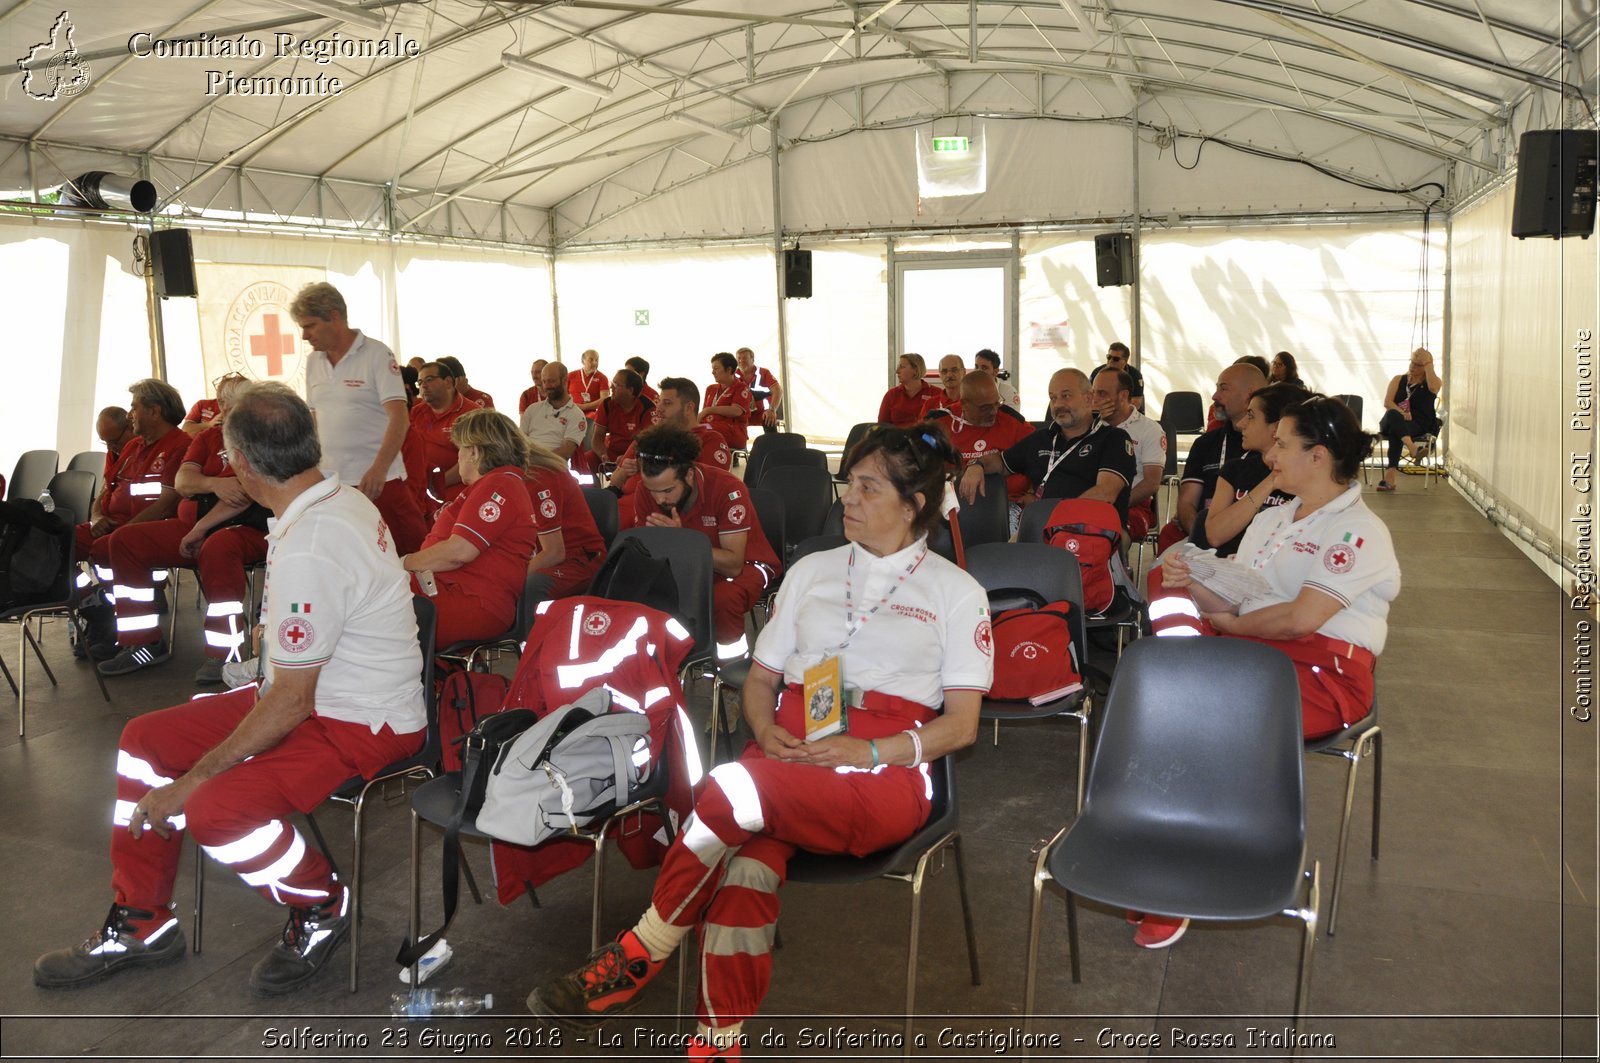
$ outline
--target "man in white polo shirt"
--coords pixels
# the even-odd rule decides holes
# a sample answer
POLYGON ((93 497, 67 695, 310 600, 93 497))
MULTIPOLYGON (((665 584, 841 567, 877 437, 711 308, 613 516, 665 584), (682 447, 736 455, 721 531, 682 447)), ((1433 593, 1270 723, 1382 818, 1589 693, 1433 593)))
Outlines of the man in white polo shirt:
POLYGON ((550 361, 542 371, 542 398, 525 408, 520 421, 521 430, 531 440, 565 460, 569 460, 582 443, 588 426, 586 413, 573 400, 568 388, 568 373, 563 363, 550 361))
POLYGON ((224 428, 224 442, 242 488, 276 515, 267 539, 268 605, 261 651, 266 660, 266 682, 133 717, 119 741, 111 852, 114 901, 102 925, 80 945, 45 954, 35 962, 34 984, 47 988, 76 988, 125 969, 175 962, 185 954, 184 936, 172 909, 172 890, 186 829, 212 858, 229 867, 271 901, 291 907, 283 937, 251 972, 250 987, 263 994, 286 993, 313 978, 349 932, 348 892, 319 850, 294 829, 292 815, 315 807, 353 774, 369 776, 422 747, 426 723, 419 647, 409 583, 377 510, 360 491, 318 471, 321 453, 308 406, 283 384, 256 384, 237 394, 224 428))
POLYGON ((322 442, 324 470, 337 473, 342 482, 358 489, 378 507, 403 555, 417 550, 427 530, 414 493, 407 489, 401 451, 410 422, 405 389, 398 364, 388 346, 348 326, 345 300, 333 285, 320 281, 303 287, 290 305, 290 313, 313 352, 306 366, 306 394, 322 442))

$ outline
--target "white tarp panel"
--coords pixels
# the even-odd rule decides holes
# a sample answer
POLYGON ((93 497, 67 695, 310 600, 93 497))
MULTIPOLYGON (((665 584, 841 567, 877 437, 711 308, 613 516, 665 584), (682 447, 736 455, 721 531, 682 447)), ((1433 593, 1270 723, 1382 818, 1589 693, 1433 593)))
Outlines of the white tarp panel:
POLYGON ((854 423, 875 420, 879 402, 887 386, 888 310, 886 276, 886 247, 882 240, 807 244, 812 251, 813 298, 786 300, 789 359, 789 386, 794 395, 792 428, 812 438, 843 440, 854 423))
POLYGON ((1577 384, 1579 329, 1594 330, 1596 318, 1596 262, 1593 241, 1533 239, 1518 241, 1509 237, 1513 192, 1508 183, 1452 220, 1452 343, 1446 378, 1449 459, 1478 483, 1487 484, 1498 504, 1529 525, 1533 532, 1556 547, 1570 535, 1571 505, 1579 499, 1569 483, 1569 453, 1593 454, 1593 416, 1585 418, 1589 430, 1574 432, 1570 426, 1577 384))
POLYGON ((652 386, 666 376, 687 376, 704 390, 710 382, 709 360, 713 354, 748 346, 756 353, 758 363, 777 371, 775 259, 771 249, 746 246, 692 250, 582 254, 559 259, 556 266, 561 353, 569 369, 577 369, 582 351, 592 348, 600 353, 600 368, 609 376, 634 354, 649 360, 652 386))

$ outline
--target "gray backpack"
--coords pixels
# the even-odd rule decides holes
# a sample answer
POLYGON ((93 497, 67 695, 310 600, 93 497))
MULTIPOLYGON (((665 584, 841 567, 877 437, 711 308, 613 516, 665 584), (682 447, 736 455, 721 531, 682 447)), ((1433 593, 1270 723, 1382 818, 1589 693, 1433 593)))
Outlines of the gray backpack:
POLYGON ((611 710, 610 693, 597 687, 572 704, 554 710, 501 749, 488 776, 484 800, 476 822, 479 830, 499 840, 533 846, 574 826, 585 826, 626 800, 650 770, 650 719, 641 713, 611 710))

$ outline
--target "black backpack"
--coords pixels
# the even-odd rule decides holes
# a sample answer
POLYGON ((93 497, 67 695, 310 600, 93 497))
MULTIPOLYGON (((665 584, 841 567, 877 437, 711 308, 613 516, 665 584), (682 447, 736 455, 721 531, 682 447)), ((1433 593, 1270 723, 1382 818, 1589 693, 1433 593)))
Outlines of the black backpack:
POLYGON ((588 596, 644 605, 671 616, 680 610, 678 587, 668 558, 655 556, 641 540, 629 536, 614 544, 592 581, 588 596))
POLYGON ((47 512, 38 500, 25 499, 12 502, 0 502, 0 610, 47 601, 54 596, 60 584, 66 562, 68 542, 63 533, 69 529, 60 516, 47 512))

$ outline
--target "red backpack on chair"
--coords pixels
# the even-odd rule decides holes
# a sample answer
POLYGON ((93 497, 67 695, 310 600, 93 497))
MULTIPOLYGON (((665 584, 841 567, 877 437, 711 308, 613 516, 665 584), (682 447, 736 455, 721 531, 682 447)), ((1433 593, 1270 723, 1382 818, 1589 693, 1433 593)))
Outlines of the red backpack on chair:
MULTIPOLYGON (((1040 705, 1069 695, 1082 687, 1082 678, 1071 632, 1071 603, 1064 601, 1041 603, 1037 608, 1026 606, 1005 609, 994 614, 991 623, 995 666, 993 682, 987 697, 994 700, 1025 702, 1040 705)), ((1001 592, 1006 597, 1015 600, 1015 592, 1001 592)), ((992 600, 1002 595, 990 595, 992 600)))
POLYGON ((1078 558, 1081 572, 1085 610, 1089 615, 1101 614, 1112 604, 1116 590, 1112 564, 1117 559, 1121 544, 1121 522, 1115 507, 1108 502, 1080 499, 1064 499, 1055 503, 1044 531, 1044 542, 1048 545, 1068 550, 1078 558))

